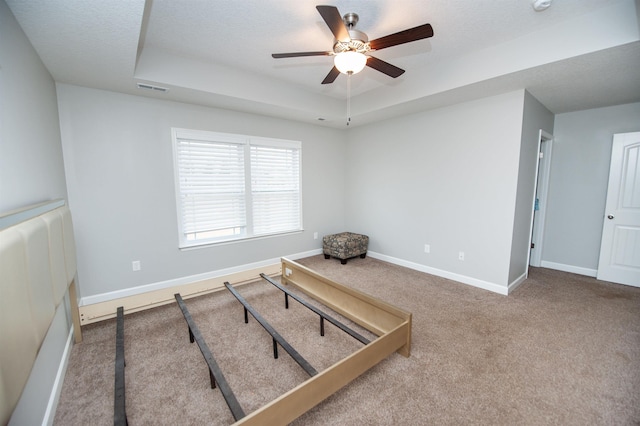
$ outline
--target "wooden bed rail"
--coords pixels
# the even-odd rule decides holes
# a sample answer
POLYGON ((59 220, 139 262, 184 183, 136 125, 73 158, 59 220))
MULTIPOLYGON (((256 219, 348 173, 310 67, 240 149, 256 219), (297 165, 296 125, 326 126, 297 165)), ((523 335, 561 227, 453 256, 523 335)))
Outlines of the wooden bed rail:
POLYGON ((220 291, 226 291, 224 281, 231 281, 236 288, 241 285, 253 283, 260 278, 260 273, 265 273, 271 276, 280 276, 280 263, 275 263, 266 266, 244 270, 240 272, 203 279, 186 284, 178 284, 168 287, 127 296, 96 303, 79 306, 79 314, 81 326, 114 318, 117 307, 123 306, 126 314, 142 311, 156 307, 171 304, 175 302, 174 294, 179 292, 184 300, 220 291))

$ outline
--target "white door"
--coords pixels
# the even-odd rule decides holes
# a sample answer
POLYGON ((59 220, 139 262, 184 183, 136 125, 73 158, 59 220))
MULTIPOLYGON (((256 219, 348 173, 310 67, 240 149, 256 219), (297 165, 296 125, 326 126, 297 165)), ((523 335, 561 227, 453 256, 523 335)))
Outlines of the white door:
POLYGON ((614 135, 607 197, 597 278, 603 280, 640 287, 640 132, 614 135))

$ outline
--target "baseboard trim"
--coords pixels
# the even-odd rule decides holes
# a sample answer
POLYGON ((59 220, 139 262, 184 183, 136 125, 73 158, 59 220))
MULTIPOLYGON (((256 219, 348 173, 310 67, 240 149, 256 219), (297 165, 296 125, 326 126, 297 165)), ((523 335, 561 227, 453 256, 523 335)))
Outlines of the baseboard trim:
POLYGON ((400 259, 374 252, 368 250, 367 255, 370 257, 415 270, 455 281, 503 295, 508 295, 509 288, 501 285, 450 272, 400 259))
POLYGON ((526 272, 514 280, 508 287, 508 293, 512 292, 520 286, 527 278, 527 274, 526 272))
MULTIPOLYGON (((79 307, 81 325, 85 325, 115 317, 117 307, 123 306, 126 314, 164 305, 175 301, 174 294, 179 293, 185 299, 225 289, 224 282, 228 281, 234 284, 242 284, 258 280, 261 272, 271 276, 281 275, 281 261, 279 257, 262 261, 184 277, 86 297, 82 298, 79 307)), ((308 251, 284 256, 290 259, 294 260, 323 253, 321 249, 308 251)))
POLYGON ((593 277, 595 278, 597 275, 597 269, 592 269, 586 268, 570 265, 546 261, 543 260, 541 263, 541 267, 557 270, 565 272, 573 273, 586 276, 593 277))
MULTIPOLYGON (((240 284, 256 280, 261 272, 271 275, 280 275, 280 257, 266 260, 179 278, 82 298, 79 307, 82 325, 115 317, 116 306, 124 306, 127 314, 173 302, 174 293, 181 293, 184 298, 193 297, 222 289, 224 281, 240 284)), ((435 268, 370 251, 367 255, 377 259, 479 288, 507 296, 526 280, 526 273, 517 278, 507 286, 502 285, 435 268)), ((541 261, 541 267, 593 277, 597 276, 597 270, 546 261, 541 261)), ((322 248, 285 256, 293 260, 316 255, 322 254, 322 248)), ((69 355, 65 354, 65 363, 69 355)))
MULTIPOLYGON (((123 306, 127 314, 174 302, 174 293, 179 293, 185 298, 193 297, 224 289, 224 281, 240 284, 251 282, 259 278, 260 273, 275 276, 281 274, 281 269, 280 257, 267 260, 179 278, 82 298, 79 307, 82 326, 115 317, 115 313, 118 306, 123 306)), ((503 295, 507 295, 518 287, 526 278, 526 273, 519 277, 510 284, 506 286, 427 266, 374 252, 368 251, 370 257, 415 270, 444 278, 503 295)), ((316 255, 322 254, 322 249, 313 250, 284 256, 293 260, 316 255)))

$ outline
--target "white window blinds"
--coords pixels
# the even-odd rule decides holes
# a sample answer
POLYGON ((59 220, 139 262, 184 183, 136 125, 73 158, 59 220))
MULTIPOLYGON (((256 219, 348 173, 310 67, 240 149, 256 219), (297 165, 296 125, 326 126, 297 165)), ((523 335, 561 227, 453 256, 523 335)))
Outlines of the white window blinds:
POLYGON ((286 141, 190 130, 173 129, 174 155, 176 174, 176 191, 180 238, 180 247, 184 247, 302 230, 300 178, 301 142, 286 141))
POLYGON ((260 145, 251 145, 251 181, 254 228, 255 235, 260 235, 300 229, 300 161, 300 150, 292 147, 280 147, 260 145))

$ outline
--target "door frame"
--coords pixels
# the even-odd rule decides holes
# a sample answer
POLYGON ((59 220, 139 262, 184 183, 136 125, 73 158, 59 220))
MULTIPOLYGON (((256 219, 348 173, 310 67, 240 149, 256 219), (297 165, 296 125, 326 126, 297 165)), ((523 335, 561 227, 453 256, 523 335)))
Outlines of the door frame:
POLYGON ((551 165, 551 160, 553 144, 553 135, 546 132, 540 128, 538 142, 538 153, 542 153, 542 158, 538 155, 538 161, 536 165, 535 181, 531 217, 529 248, 531 244, 535 240, 536 248, 533 253, 530 247, 528 254, 528 265, 536 267, 540 267, 542 262, 542 251, 544 239, 544 232, 546 216, 548 191, 551 165), (536 199, 537 197, 539 209, 537 215, 535 214, 536 199), (536 223, 534 227, 534 218, 536 223), (543 167, 540 167, 542 163, 543 167))

